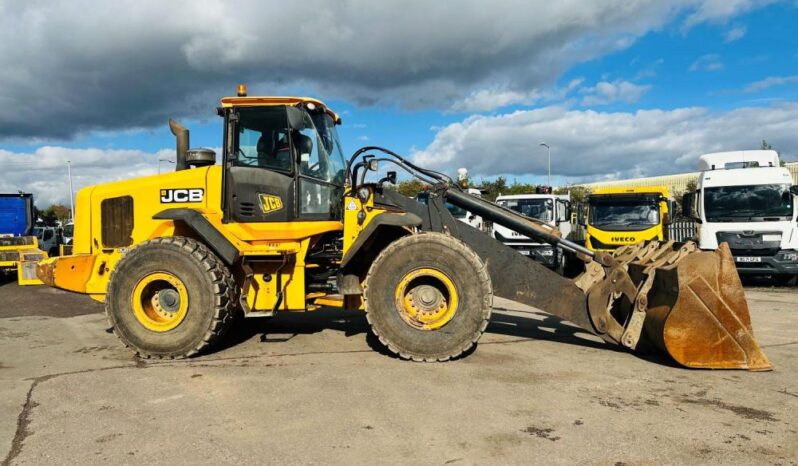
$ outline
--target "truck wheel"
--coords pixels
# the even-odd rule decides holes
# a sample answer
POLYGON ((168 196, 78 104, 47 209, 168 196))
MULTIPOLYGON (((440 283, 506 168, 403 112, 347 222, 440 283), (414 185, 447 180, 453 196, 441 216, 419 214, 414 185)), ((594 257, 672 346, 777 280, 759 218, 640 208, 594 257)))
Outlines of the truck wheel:
POLYGON ((383 250, 371 266, 366 280, 364 294, 367 319, 373 332, 388 349, 402 358, 417 361, 445 361, 460 355, 472 347, 484 332, 490 318, 492 302, 492 287, 486 265, 466 244, 447 235, 429 232, 408 236, 395 241, 383 250))
POLYGON ((778 275, 775 275, 775 281, 777 285, 787 287, 792 287, 797 285, 798 279, 798 275, 786 274, 782 274, 778 275))
POLYGON ((235 305, 236 285, 228 268, 204 245, 192 239, 183 237, 157 238, 144 242, 129 251, 115 267, 110 278, 106 300, 106 313, 110 326, 121 341, 144 358, 182 358, 192 356, 205 349, 221 337, 232 322, 235 305))

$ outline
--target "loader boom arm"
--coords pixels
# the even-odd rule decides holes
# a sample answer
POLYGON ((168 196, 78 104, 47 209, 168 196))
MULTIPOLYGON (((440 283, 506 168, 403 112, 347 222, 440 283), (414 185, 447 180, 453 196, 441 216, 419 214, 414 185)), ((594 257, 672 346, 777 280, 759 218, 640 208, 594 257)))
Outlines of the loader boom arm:
POLYGON ((683 366, 700 368, 740 368, 752 370, 767 370, 773 368, 754 338, 744 294, 728 247, 712 252, 699 251, 695 243, 649 242, 620 248, 612 253, 596 253, 560 236, 558 231, 550 226, 461 191, 446 182, 434 185, 428 204, 424 205, 393 192, 384 191, 384 201, 416 214, 423 219, 422 230, 445 232, 467 243, 486 263, 493 283, 495 295, 526 304, 569 321, 609 342, 635 350, 642 341, 663 351, 683 366), (585 271, 573 280, 565 278, 508 247, 484 233, 456 220, 445 207, 446 201, 500 225, 571 252, 585 262, 585 271))

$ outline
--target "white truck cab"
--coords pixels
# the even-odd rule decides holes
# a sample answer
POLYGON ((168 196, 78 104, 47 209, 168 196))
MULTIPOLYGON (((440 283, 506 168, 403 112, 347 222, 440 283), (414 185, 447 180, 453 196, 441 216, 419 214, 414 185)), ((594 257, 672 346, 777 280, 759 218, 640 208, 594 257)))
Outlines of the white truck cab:
MULTIPOLYGON (((567 238, 571 233, 570 212, 570 194, 561 195, 549 194, 523 194, 521 195, 504 195, 496 197, 496 204, 514 211, 528 217, 537 219, 559 229, 563 238, 567 238)), ((562 250, 547 243, 542 243, 500 225, 493 225, 493 232, 494 238, 524 255, 528 256, 550 268, 562 270, 565 265, 565 256, 562 250)))
POLYGON ((782 276, 788 279, 798 273, 798 230, 796 201, 795 197, 798 191, 788 170, 780 165, 778 154, 771 150, 753 150, 706 154, 700 157, 699 166, 700 171, 696 191, 685 195, 684 211, 697 222, 697 235, 700 249, 714 250, 723 242, 728 243, 740 274, 757 274, 782 276))

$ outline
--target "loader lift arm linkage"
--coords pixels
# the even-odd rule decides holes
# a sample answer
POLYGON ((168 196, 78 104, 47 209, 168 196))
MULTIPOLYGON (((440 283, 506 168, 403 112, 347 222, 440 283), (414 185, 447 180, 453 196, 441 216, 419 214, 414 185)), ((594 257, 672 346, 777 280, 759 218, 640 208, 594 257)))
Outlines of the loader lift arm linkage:
POLYGON ((694 242, 681 243, 653 241, 619 248, 612 253, 591 251, 560 236, 557 230, 543 223, 464 192, 447 176, 415 165, 394 152, 375 146, 361 148, 351 157, 347 177, 351 189, 356 190, 363 185, 370 161, 390 161, 432 186, 430 202, 424 205, 390 190, 375 189, 375 202, 398 207, 422 218, 421 230, 446 233, 464 242, 478 254, 487 265, 496 295, 532 306, 568 321, 608 341, 631 349, 658 348, 682 365, 695 368, 732 368, 768 371, 772 366, 754 338, 746 300, 730 251, 726 245, 713 252, 700 251, 694 242), (521 255, 485 234, 454 219, 444 205, 446 201, 486 219, 574 254, 585 263, 585 271, 572 281, 521 255), (374 155, 363 155, 368 151, 380 151, 390 157, 376 159, 374 155))

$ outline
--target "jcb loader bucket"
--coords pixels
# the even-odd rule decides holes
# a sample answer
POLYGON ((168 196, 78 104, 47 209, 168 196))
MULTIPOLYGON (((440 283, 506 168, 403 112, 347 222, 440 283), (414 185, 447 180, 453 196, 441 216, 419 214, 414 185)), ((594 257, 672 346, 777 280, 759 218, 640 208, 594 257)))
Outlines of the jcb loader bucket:
MULTIPOLYGON (((642 325, 642 337, 684 366, 694 368, 770 370, 772 366, 754 338, 749 312, 742 286, 728 245, 724 243, 714 252, 699 251, 693 242, 681 244, 652 242, 645 245, 616 251, 614 257, 620 266, 625 268, 635 289, 628 288, 627 303, 612 310, 612 314, 625 320, 619 322, 623 328, 619 343, 633 349, 637 346, 637 340, 628 336, 642 325)), ((589 309, 595 298, 592 288, 588 293, 589 309)), ((613 280, 612 275, 603 281, 613 280)), ((595 288, 601 288, 601 282, 595 288)))

